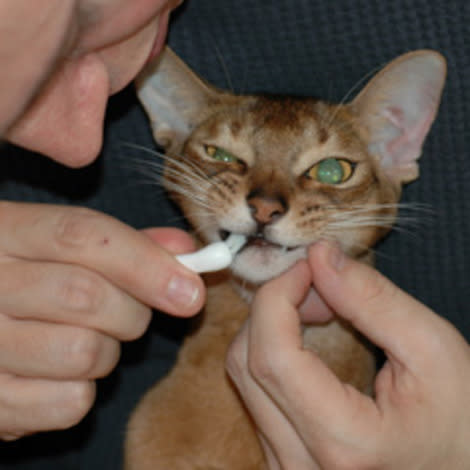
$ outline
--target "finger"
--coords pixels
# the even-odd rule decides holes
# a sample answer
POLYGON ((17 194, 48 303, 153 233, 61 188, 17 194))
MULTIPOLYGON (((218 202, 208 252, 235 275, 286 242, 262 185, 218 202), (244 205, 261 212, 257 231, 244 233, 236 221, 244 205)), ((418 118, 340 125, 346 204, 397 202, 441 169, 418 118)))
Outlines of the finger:
POLYGON ((201 279, 176 261, 174 257, 156 244, 150 238, 113 218, 88 209, 46 205, 4 202, 0 203, 0 217, 3 226, 10 229, 0 231, 0 247, 7 255, 34 260, 63 262, 82 265, 95 271, 108 278, 111 282, 145 303, 173 314, 182 316, 192 314, 200 309, 204 301, 204 287, 201 279))
POLYGON ((75 265, 54 263, 34 262, 24 260, 8 259, 0 264, 0 312, 15 318, 43 320, 49 322, 56 322, 94 328, 120 340, 132 340, 143 334, 151 318, 151 309, 119 289, 97 273, 75 265))
POLYGON ((359 411, 366 422, 378 418, 376 407, 371 400, 350 387, 340 382, 330 369, 312 352, 303 348, 300 320, 296 307, 303 297, 299 294, 309 288, 310 278, 310 271, 299 265, 299 269, 294 269, 275 280, 265 285, 257 296, 250 316, 249 353, 249 368, 254 378, 290 420, 298 433, 314 449, 313 456, 324 451, 323 443, 346 430, 353 430, 354 434, 365 434, 369 428, 361 429, 362 422, 358 423, 356 419, 359 411))
POLYGON ((391 282, 371 267, 343 255, 337 246, 322 241, 311 248, 309 258, 315 285, 321 296, 333 309, 339 315, 346 319, 373 342, 385 350, 388 355, 411 367, 420 362, 434 342, 440 343, 438 336, 444 333, 454 334, 454 329, 446 322, 421 303, 401 290, 391 282))
POLYGON ((256 424, 261 443, 270 469, 293 468, 300 470, 312 470, 312 460, 305 446, 286 416, 281 411, 272 400, 250 375, 248 367, 248 341, 250 325, 249 320, 237 336, 229 349, 227 360, 227 369, 237 387, 244 402, 256 424))
POLYGON ((312 286, 308 291, 307 295, 299 308, 299 313, 303 323, 312 324, 319 324, 328 322, 332 320, 334 316, 334 312, 332 310, 324 301, 312 286))
POLYGON ((161 227, 163 228, 148 228, 141 231, 151 238, 156 243, 164 248, 172 254, 180 254, 194 251, 196 248, 195 240, 187 233, 181 230, 173 228, 161 227))
POLYGON ((13 319, 4 315, 0 315, 0 372, 5 372, 18 376, 65 380, 71 380, 93 379, 106 376, 117 364, 120 354, 120 345, 118 341, 92 330, 49 323, 13 319))
POLYGON ((95 399, 95 383, 87 381, 54 381, 38 379, 28 379, 0 373, 0 439, 10 440, 24 436, 35 432, 64 429, 68 428, 76 424, 87 414, 95 399))
POLYGON ((309 267, 304 261, 300 261, 290 270, 261 287, 258 292, 260 295, 255 297, 252 307, 253 310, 257 310, 257 297, 261 297, 265 299, 269 299, 273 307, 281 304, 289 307, 294 306, 298 306, 304 302, 310 290, 311 278, 309 267), (269 291, 269 295, 264 294, 264 290, 269 291))
POLYGON ((283 470, 271 446, 264 436, 261 432, 257 432, 258 438, 262 448, 265 458, 265 467, 270 470, 283 470))

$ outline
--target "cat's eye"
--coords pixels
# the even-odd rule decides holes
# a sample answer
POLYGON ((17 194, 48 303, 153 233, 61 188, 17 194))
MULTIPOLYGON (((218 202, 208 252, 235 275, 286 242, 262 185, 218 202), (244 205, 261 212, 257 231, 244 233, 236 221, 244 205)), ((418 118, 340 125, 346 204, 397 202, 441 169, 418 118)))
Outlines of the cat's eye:
POLYGON ((319 162, 310 168, 305 174, 307 178, 312 179, 324 184, 336 185, 346 181, 353 175, 355 164, 345 159, 329 157, 319 162))
POLYGON ((210 145, 206 145, 205 148, 206 154, 215 160, 226 163, 234 163, 240 160, 235 156, 229 152, 221 148, 210 145))

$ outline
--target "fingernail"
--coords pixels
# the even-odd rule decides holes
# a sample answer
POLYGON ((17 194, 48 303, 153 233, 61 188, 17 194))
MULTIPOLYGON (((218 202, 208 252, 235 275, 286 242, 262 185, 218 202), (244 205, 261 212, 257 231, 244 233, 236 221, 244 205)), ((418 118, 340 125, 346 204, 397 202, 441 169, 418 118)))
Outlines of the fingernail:
POLYGON ((328 248, 327 257, 327 261, 330 266, 337 272, 341 271, 344 265, 346 258, 344 253, 341 249, 338 243, 334 243, 328 242, 326 244, 328 248))
POLYGON ((170 301, 175 305, 184 308, 188 308, 195 304, 199 297, 200 293, 199 286, 191 280, 187 279, 187 278, 176 275, 170 281, 168 285, 168 289, 167 294, 170 301))

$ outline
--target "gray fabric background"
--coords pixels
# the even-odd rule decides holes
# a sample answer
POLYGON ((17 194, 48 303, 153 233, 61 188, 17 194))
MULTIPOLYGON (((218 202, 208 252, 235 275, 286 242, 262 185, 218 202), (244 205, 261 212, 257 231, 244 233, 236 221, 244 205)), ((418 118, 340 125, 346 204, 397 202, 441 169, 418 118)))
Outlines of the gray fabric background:
MULTIPOLYGON (((429 204, 434 214, 423 214, 421 222, 409 234, 393 233, 378 248, 378 267, 399 285, 451 321, 470 339, 470 330, 467 295, 469 290, 470 206, 467 196, 470 174, 469 148, 470 4, 467 0, 397 0, 390 2, 375 0, 266 0, 260 3, 249 0, 189 0, 174 17, 169 39, 170 45, 202 76, 219 86, 241 92, 268 92, 315 96, 340 101, 358 81, 399 54, 418 48, 435 48, 447 57, 449 69, 448 80, 438 118, 426 143, 421 163, 421 179, 405 188, 404 201, 429 204)), ((68 170, 37 156, 7 146, 0 153, 0 197, 5 199, 85 205, 107 212, 136 227, 159 225, 183 225, 179 215, 155 185, 142 184, 142 176, 136 169, 139 160, 149 157, 146 153, 126 146, 131 143, 151 148, 153 144, 145 118, 130 88, 113 98, 109 109, 104 150, 98 161, 86 169, 68 170)), ((0 443, 0 469, 115 469, 120 467, 122 438, 128 413, 142 392, 170 368, 186 323, 157 314, 150 330, 142 340, 124 347, 121 365, 109 378, 100 382, 98 404, 84 422, 72 430, 36 436, 14 443, 0 443)))

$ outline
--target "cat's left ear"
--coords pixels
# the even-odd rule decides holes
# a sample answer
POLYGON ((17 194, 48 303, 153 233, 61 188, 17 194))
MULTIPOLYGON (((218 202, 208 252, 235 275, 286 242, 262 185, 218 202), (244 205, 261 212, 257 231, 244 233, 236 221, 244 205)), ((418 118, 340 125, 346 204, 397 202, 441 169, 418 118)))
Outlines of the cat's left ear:
POLYGON ((446 76, 446 62, 442 55, 434 51, 421 50, 405 54, 393 61, 375 76, 349 105, 368 131, 369 151, 379 158, 382 168, 393 181, 399 184, 410 182, 418 177, 419 171, 417 161, 421 154, 423 142, 436 116, 446 76))
POLYGON ((150 119, 155 140, 168 151, 180 151, 181 147, 196 125, 204 118, 204 114, 210 106, 217 105, 223 99, 229 99, 228 95, 211 86, 200 78, 167 46, 156 60, 148 64, 136 79, 136 88, 138 97, 150 119))

